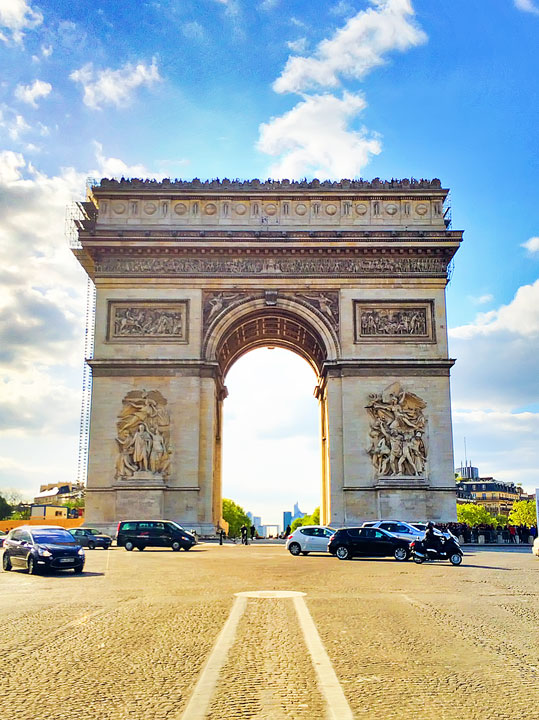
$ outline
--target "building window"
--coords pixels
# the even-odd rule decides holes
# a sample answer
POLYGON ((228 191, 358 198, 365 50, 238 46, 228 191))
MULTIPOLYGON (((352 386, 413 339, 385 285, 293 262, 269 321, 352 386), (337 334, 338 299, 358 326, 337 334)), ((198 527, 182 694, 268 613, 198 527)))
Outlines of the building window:
POLYGON ((229 203, 227 202, 226 201, 223 205, 223 214, 225 217, 228 216, 229 212, 229 203))
POLYGON ((198 202, 194 202, 192 206, 192 211, 193 215, 197 215, 198 213, 198 202))
POLYGON ((284 202, 283 205, 283 213, 284 215, 288 215, 289 213, 289 204, 288 202, 284 202))
POLYGON ((313 211, 314 215, 318 215, 319 214, 320 204, 318 203, 314 203, 313 206, 313 211))
POLYGON ((258 203, 254 203, 253 206, 253 215, 258 216, 259 212, 259 207, 258 203))

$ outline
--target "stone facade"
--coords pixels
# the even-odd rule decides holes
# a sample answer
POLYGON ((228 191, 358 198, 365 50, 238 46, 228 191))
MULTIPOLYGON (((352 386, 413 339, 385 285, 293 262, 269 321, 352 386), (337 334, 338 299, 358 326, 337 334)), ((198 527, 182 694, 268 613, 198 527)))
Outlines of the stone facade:
POLYGON ((90 188, 86 202, 79 204, 78 242, 74 252, 95 283, 97 294, 92 406, 87 499, 87 522, 112 529, 118 520, 137 517, 166 517, 203 532, 213 531, 221 519, 221 426, 226 374, 237 358, 252 348, 270 345, 291 349, 306 359, 316 372, 322 431, 322 521, 337 526, 378 518, 451 520, 456 518, 448 373, 454 361, 448 359, 445 300, 448 266, 461 241, 463 233, 446 229, 444 204, 447 194, 438 181, 246 182, 104 181, 90 188))

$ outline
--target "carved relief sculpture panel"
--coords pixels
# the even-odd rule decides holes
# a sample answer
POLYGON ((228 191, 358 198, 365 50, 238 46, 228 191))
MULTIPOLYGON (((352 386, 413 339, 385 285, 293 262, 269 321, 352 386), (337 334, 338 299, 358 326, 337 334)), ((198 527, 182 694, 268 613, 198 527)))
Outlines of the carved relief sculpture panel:
POLYGON ((108 314, 108 325, 107 340, 114 342, 132 342, 139 343, 142 339, 146 342, 173 342, 188 343, 188 301, 163 302, 155 301, 109 301, 108 314))
POLYGON ((435 342, 434 301, 377 301, 354 301, 355 335, 355 343, 372 342, 384 343, 391 342, 435 342))
POLYGON ((118 448, 115 478, 121 480, 132 479, 163 479, 168 478, 171 452, 170 445, 170 421, 166 400, 159 391, 134 390, 128 393, 122 401, 122 410, 118 416, 116 441, 118 448))
POLYGON ((367 451, 371 458, 374 469, 379 477, 401 476, 410 477, 424 477, 427 458, 427 451, 425 443, 425 433, 426 419, 423 412, 427 404, 415 394, 404 390, 399 382, 395 382, 381 392, 369 395, 369 404, 365 407, 371 418, 369 435, 372 443, 367 451))

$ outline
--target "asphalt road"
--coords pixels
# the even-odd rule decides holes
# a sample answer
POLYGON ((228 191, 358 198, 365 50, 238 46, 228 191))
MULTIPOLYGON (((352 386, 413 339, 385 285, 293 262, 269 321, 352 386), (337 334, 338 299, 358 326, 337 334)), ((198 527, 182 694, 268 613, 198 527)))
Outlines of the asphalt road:
POLYGON ((251 546, 205 544, 182 553, 148 549, 141 553, 119 549, 87 551, 86 573, 30 576, 21 571, 0 573, 0 665, 2 669, 1 716, 15 720, 190 720, 199 716, 211 720, 299 720, 348 717, 360 718, 462 720, 539 719, 539 560, 529 552, 476 550, 466 553, 463 565, 398 563, 392 559, 340 561, 326 555, 290 556, 282 546, 255 544, 251 546), (236 597, 236 593, 261 590, 298 591, 302 597, 236 597), (301 604, 308 618, 300 622, 301 604))

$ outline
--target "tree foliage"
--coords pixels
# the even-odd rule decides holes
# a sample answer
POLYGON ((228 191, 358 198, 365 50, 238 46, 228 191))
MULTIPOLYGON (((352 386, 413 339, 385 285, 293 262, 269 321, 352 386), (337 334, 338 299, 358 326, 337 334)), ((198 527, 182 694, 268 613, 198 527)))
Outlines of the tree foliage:
POLYGON ((458 522, 465 523, 472 527, 482 524, 496 524, 494 519, 483 506, 472 503, 467 503, 465 504, 457 504, 457 516, 458 522))
POLYGON ((311 515, 306 515, 301 518, 296 518, 292 523, 291 528, 291 532, 294 532, 297 528, 301 526, 316 525, 320 525, 320 508, 317 506, 311 515))
POLYGON ((536 510, 536 503, 533 499, 528 501, 521 501, 514 503, 509 515, 509 524, 514 525, 524 525, 528 527, 535 526, 537 521, 536 510))
POLYGON ((8 519, 11 517, 12 509, 11 505, 4 496, 0 493, 0 520, 8 519))
POLYGON ((244 509, 233 501, 229 499, 223 499, 222 506, 222 513, 223 519, 229 524, 228 537, 238 537, 240 534, 240 529, 243 524, 250 528, 251 523, 244 509))

